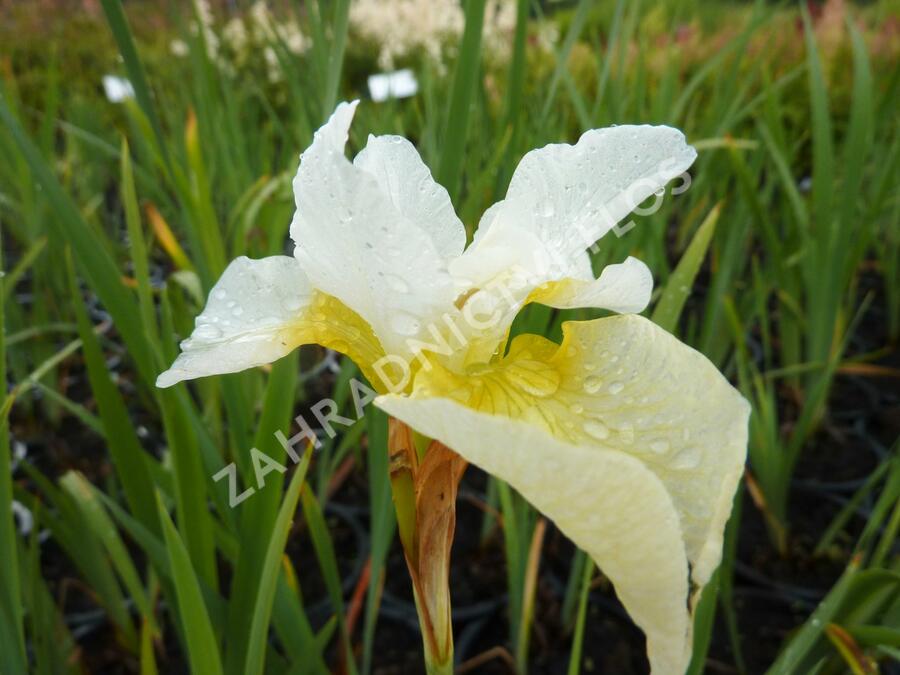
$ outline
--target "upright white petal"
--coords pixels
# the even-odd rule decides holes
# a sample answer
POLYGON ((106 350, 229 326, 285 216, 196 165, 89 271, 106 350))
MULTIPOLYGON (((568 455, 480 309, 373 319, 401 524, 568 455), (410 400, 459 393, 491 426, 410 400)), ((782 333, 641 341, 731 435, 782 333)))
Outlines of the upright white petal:
MULTIPOLYGON (((679 130, 663 126, 622 126, 587 131, 575 145, 553 144, 527 153, 515 171, 505 198, 484 213, 471 247, 449 265, 459 287, 502 287, 516 303, 535 301, 561 308, 596 307, 621 312, 643 311, 649 301, 653 279, 644 265, 632 257, 619 265, 608 266, 598 280, 593 278, 586 250, 643 201, 689 167, 697 155, 679 130)), ((507 312, 493 331, 503 337, 516 312, 507 312)))
POLYGON ((446 268, 447 259, 461 248, 459 234, 452 231, 457 222, 444 192, 431 181, 426 168, 411 156, 412 148, 400 143, 390 150, 377 138, 355 165, 344 156, 344 147, 356 103, 343 103, 317 133, 311 146, 303 153, 294 184, 297 207, 290 233, 296 244, 295 252, 314 287, 340 300, 368 322, 387 352, 401 356, 410 354, 406 341, 427 335, 426 328, 452 306, 458 291, 446 268), (400 185, 404 181, 412 182, 412 189, 400 185), (434 216, 434 221, 420 221, 427 216, 434 216))
POLYGON ((211 375, 236 372, 275 361, 299 346, 297 327, 312 297, 312 288, 299 263, 293 257, 273 256, 256 260, 240 256, 228 266, 211 291, 205 308, 195 321, 195 328, 190 337, 181 343, 181 353, 170 368, 159 375, 156 384, 160 387, 167 387, 184 380, 211 375))
POLYGON ((564 258, 571 258, 598 240, 645 199, 665 186, 668 182, 688 169, 696 157, 696 151, 688 145, 682 132, 671 127, 624 125, 586 131, 575 145, 554 144, 526 153, 513 175, 499 221, 492 230, 500 237, 508 227, 512 236, 515 229, 524 229, 535 233, 545 246, 556 251, 564 258))
POLYGON ((444 398, 416 399, 391 395, 377 398, 375 404, 425 435, 437 439, 475 465, 509 483, 595 560, 614 585, 618 596, 637 625, 645 632, 650 663, 654 673, 672 675, 683 673, 690 658, 691 624, 687 605, 688 568, 678 516, 662 482, 636 458, 609 449, 567 443, 528 423, 501 416, 479 412, 444 398))
POLYGON ((551 273, 535 270, 546 280, 574 277, 584 250, 605 234, 645 199, 689 168, 697 154, 677 129, 664 126, 633 126, 627 125, 586 131, 575 145, 552 144, 525 154, 515 172, 505 198, 490 208, 481 222, 473 244, 452 268, 455 274, 470 277, 473 285, 481 285, 501 271, 492 263, 499 251, 513 246, 521 250, 523 238, 539 250, 524 251, 518 264, 528 269, 535 269, 535 260, 553 263, 551 273))
POLYGON ((431 172, 422 160, 416 148, 404 137, 393 135, 376 136, 370 135, 366 146, 353 160, 354 165, 371 174, 396 211, 430 235, 439 254, 448 262, 462 253, 466 242, 465 228, 455 212, 447 190, 433 179, 431 172))

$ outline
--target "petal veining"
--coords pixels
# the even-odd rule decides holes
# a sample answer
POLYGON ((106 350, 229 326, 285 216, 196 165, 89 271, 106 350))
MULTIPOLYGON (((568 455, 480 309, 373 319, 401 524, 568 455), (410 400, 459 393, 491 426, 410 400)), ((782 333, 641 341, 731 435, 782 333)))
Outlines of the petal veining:
POLYGON ((637 625, 645 632, 650 663, 654 673, 674 674, 684 672, 690 657, 691 625, 686 601, 688 593, 688 568, 678 516, 663 483, 638 459, 617 451, 589 445, 575 445, 548 434, 544 429, 506 416, 481 412, 446 398, 409 398, 390 394, 375 399, 378 406, 415 429, 447 445, 470 462, 507 482, 548 517, 595 561, 612 582, 621 601, 637 625))
POLYGON ((618 450, 640 460, 662 481, 677 508, 695 583, 702 587, 720 561, 723 531, 746 456, 749 405, 706 358, 648 320, 633 314, 565 324, 561 346, 534 334, 516 337, 504 359, 460 376, 438 366, 419 372, 413 390, 413 396, 451 398, 471 408, 534 423, 566 442, 618 450), (556 381, 555 390, 542 395, 536 383, 556 381), (530 370, 531 377, 523 377, 522 369, 530 370))

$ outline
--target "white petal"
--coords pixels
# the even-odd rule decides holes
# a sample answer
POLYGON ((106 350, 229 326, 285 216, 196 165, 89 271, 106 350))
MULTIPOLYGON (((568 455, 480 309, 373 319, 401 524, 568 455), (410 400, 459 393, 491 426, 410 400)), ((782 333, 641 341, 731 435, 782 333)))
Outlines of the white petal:
POLYGON ((653 282, 652 275, 648 267, 642 261, 629 256, 623 263, 608 265, 602 270, 600 277, 592 281, 570 278, 557 282, 551 282, 546 290, 540 290, 535 293, 533 301, 559 308, 579 308, 590 307, 606 309, 619 313, 638 313, 643 311, 649 303, 652 294, 653 282))
POLYGON ((553 144, 526 154, 515 171, 505 198, 501 223, 535 231, 545 246, 557 250, 562 257, 570 257, 588 247, 632 211, 638 204, 689 168, 697 154, 679 130, 664 126, 637 126, 625 125, 586 131, 575 145, 553 144))
MULTIPOLYGON (((411 354, 406 340, 422 336, 428 325, 452 306, 458 291, 447 270, 444 254, 456 245, 444 229, 429 230, 409 218, 411 214, 420 215, 436 208, 444 226, 448 226, 450 219, 439 194, 414 204, 394 205, 398 192, 392 188, 383 190, 401 175, 380 178, 348 160, 343 153, 354 104, 340 104, 329 121, 316 134, 312 145, 304 152, 294 184, 297 207, 290 233, 296 244, 295 254, 314 287, 340 300, 369 323, 387 352, 401 356, 411 354)), ((422 182, 422 167, 398 156, 381 158, 382 170, 387 165, 414 171, 408 180, 422 182)), ((379 151, 374 150, 360 162, 370 168, 379 166, 379 151)))
POLYGON ((466 237, 465 229, 455 212, 448 193, 444 187, 435 182, 428 167, 424 163, 415 147, 406 138, 391 135, 383 136, 369 136, 367 146, 354 158, 353 164, 373 175, 379 187, 397 211, 430 235, 440 255, 447 261, 460 255, 465 247, 466 237))
POLYGON ((378 398, 375 404, 418 431, 447 445, 472 463, 510 484, 593 558, 615 586, 619 598, 637 625, 646 633, 650 664, 655 673, 683 673, 690 658, 691 625, 687 606, 688 570, 678 517, 662 483, 637 459, 615 451, 566 443, 529 424, 501 416, 478 412, 446 398, 416 399, 390 395, 378 398))
MULTIPOLYGON (((480 227, 486 227, 486 231, 476 233, 476 240, 463 257, 479 258, 484 249, 496 249, 515 245, 525 232, 533 234, 543 250, 524 257, 519 264, 531 270, 535 257, 551 261, 558 272, 555 276, 546 275, 545 280, 573 276, 568 270, 577 263, 578 256, 644 200, 686 170, 694 161, 697 152, 685 142, 683 133, 669 126, 622 126, 591 130, 583 134, 576 145, 554 144, 526 153, 515 172, 505 198, 489 210, 491 221, 483 219, 480 227)), ((476 260, 467 266, 467 271, 481 267, 476 260)))
POLYGON ((275 361, 290 352, 300 344, 296 336, 296 325, 312 296, 312 289, 299 263, 293 257, 273 256, 257 260, 241 257, 234 260, 226 269, 211 291, 203 312, 197 317, 192 335, 181 343, 181 353, 170 368, 158 376, 157 387, 168 387, 184 380, 211 375, 235 372, 275 361))

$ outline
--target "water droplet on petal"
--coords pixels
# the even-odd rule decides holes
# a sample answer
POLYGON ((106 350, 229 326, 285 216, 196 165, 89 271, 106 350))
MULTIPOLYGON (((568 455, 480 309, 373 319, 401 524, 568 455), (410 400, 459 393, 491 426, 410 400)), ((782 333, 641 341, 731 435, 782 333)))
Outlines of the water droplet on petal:
POLYGON ((216 289, 213 293, 213 297, 218 300, 224 300, 227 296, 227 292, 223 289, 216 289))
POLYGON ((574 414, 580 414, 582 413, 584 409, 582 405, 577 403, 574 404, 570 406, 570 411, 574 414))
POLYGON ((586 433, 596 439, 601 441, 606 439, 609 437, 610 433, 609 429, 599 421, 590 420, 584 423, 583 428, 586 433))
POLYGON ((384 278, 389 288, 393 291, 399 293, 409 293, 409 284, 402 278, 393 274, 387 274, 384 278))
POLYGON ((541 203, 539 212, 541 216, 548 218, 553 216, 555 213, 555 206, 552 201, 548 199, 541 203))
POLYGON ((197 325, 193 332, 193 336, 195 339, 206 340, 212 340, 221 337, 222 331, 216 327, 207 323, 197 325))
POLYGON ((622 382, 615 382, 609 385, 608 390, 610 394, 615 395, 619 394, 624 390, 625 386, 622 382))
POLYGON ((417 334, 421 325, 419 320, 413 316, 404 312, 397 311, 391 318, 391 327, 396 333, 409 336, 417 334))
POLYGON ((657 454, 661 454, 666 452, 669 448, 669 444, 667 440, 663 439, 658 439, 651 442, 649 447, 651 451, 657 454))
POLYGON ((679 469, 691 469, 695 468, 699 465, 701 457, 700 449, 696 446, 688 446, 679 452, 674 458, 672 462, 672 467, 679 469))
POLYGON ((300 310, 303 305, 303 300, 299 297, 292 297, 284 301, 284 306, 286 310, 290 312, 294 312, 300 310))
POLYGON ((587 377, 584 381, 584 390, 589 394, 593 394, 597 392, 602 387, 603 383, 602 379, 596 375, 592 375, 587 377))
POLYGON ((232 315, 236 317, 238 317, 242 315, 244 311, 243 307, 239 306, 235 306, 232 310, 232 315))

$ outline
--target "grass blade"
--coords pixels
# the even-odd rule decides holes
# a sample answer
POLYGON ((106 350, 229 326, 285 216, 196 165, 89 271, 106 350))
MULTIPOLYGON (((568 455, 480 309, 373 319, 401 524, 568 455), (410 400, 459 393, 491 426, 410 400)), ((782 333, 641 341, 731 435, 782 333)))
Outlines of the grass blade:
MULTIPOLYGON (((12 509, 12 476, 8 421, 5 415, 0 418, 0 547, 10 558, 6 560, 4 573, 0 577, 0 661, 0 671, 14 673, 25 672, 25 648, 20 584, 16 550, 17 537, 12 509)), ((6 383, 6 362, 5 339, 6 335, 5 308, 5 293, 0 292, 0 382, 6 383)), ((0 239, 0 270, 3 270, 3 243, 0 239)))
POLYGON ((150 88, 125 16, 121 0, 101 0, 101 4, 125 65, 128 77, 133 86, 138 104, 151 125, 160 151, 167 166, 169 162, 166 145, 160 121, 155 109, 150 88))
POLYGON ((180 619, 184 629, 186 650, 192 673, 207 675, 222 675, 222 668, 219 656, 219 648, 201 590, 200 584, 183 541, 164 507, 161 497, 157 492, 157 505, 176 591, 180 619))
POLYGON ((135 432, 126 406, 119 392, 110 378, 99 343, 87 316, 83 300, 75 279, 70 256, 67 256, 72 303, 76 316, 82 343, 82 349, 92 391, 96 400, 109 450, 131 511, 145 526, 155 533, 159 533, 159 524, 154 506, 154 488, 148 473, 145 455, 135 432))
POLYGON ((590 589, 595 566, 592 560, 588 558, 585 562, 582 573, 578 607, 568 669, 568 675, 578 675, 580 671, 584 632, 590 589))
POLYGON ((375 631, 384 580, 386 558, 396 529, 396 517, 392 502, 389 471, 389 455, 387 445, 387 416, 373 405, 366 408, 366 425, 368 440, 368 462, 371 522, 370 581, 367 591, 363 628, 363 646, 362 673, 366 675, 370 673, 375 631))
POLYGON ((246 662, 244 671, 246 675, 263 673, 265 649, 267 645, 267 632, 282 558, 293 516, 309 465, 312 451, 311 445, 307 450, 292 478, 273 527, 259 578, 259 588, 252 614, 246 662))
POLYGON ((146 382, 154 382, 156 374, 151 352, 139 317, 133 310, 134 305, 131 293, 123 284, 117 267, 105 243, 97 232, 88 226, 72 199, 65 191, 38 150, 14 116, 7 103, 5 91, 0 84, 0 119, 23 155, 42 190, 56 217, 47 219, 55 239, 70 243, 81 273, 98 295, 116 324, 141 375, 146 382))
POLYGON ((674 271, 670 276, 662 295, 652 314, 652 320, 667 331, 675 333, 681 313, 712 239, 721 209, 720 202, 710 212, 701 224, 674 271))
POLYGON ((465 7, 465 28, 459 48, 459 58, 457 62, 444 138, 449 140, 444 147, 436 175, 437 181, 447 189, 452 199, 458 195, 471 110, 481 66, 480 58, 482 33, 486 0, 467 0, 465 7))

